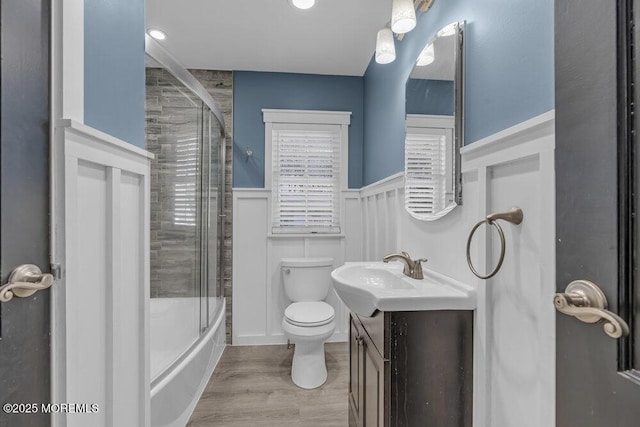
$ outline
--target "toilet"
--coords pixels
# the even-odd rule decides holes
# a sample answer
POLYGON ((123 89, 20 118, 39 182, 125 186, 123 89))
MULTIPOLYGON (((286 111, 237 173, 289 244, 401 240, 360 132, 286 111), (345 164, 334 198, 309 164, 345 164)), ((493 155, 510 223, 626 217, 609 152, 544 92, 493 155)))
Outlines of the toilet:
POLYGON ((282 323, 282 327, 289 341, 295 345, 291 374, 292 380, 299 388, 310 389, 316 388, 324 384, 327 378, 327 373, 325 361, 324 343, 333 333, 335 329, 335 311, 333 307, 324 301, 331 288, 331 278, 330 274, 333 267, 333 258, 283 258, 281 262, 284 290, 291 303, 285 310, 282 323))

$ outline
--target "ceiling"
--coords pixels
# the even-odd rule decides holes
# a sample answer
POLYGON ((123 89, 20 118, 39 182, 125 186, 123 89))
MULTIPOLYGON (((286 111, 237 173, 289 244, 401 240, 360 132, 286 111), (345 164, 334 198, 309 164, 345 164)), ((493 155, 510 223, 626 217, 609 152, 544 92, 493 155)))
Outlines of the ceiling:
POLYGON ((146 27, 164 30, 168 37, 160 43, 185 67, 203 69, 283 72, 317 74, 363 76, 374 52, 377 31, 389 21, 391 12, 391 0, 317 0, 317 4, 309 10, 299 10, 290 5, 288 0, 146 0, 146 27))

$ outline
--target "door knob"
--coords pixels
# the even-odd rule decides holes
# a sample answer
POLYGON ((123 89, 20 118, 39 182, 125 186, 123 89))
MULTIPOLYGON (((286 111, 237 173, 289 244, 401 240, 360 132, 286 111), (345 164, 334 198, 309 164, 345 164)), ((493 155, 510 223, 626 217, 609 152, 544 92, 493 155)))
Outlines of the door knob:
POLYGON ((604 322, 603 328, 606 334, 614 339, 629 335, 629 326, 622 318, 608 310, 608 306, 606 297, 602 291, 595 283, 584 280, 577 280, 570 283, 566 288, 564 293, 556 293, 554 299, 554 304, 557 310, 562 313, 573 316, 585 323, 599 323, 604 322))
POLYGON ((51 274, 43 273, 38 266, 31 264, 23 264, 14 269, 8 279, 8 283, 0 287, 0 302, 9 302, 14 296, 23 297, 29 297, 37 291, 48 288, 53 284, 54 278, 51 274))

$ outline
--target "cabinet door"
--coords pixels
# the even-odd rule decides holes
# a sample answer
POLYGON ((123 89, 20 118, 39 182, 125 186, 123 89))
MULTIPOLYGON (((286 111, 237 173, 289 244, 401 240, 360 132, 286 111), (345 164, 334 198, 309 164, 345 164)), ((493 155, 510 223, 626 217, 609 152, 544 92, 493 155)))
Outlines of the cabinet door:
POLYGON ((358 326, 357 321, 352 317, 350 317, 350 371, 349 394, 349 402, 351 410, 350 417, 350 426, 363 427, 363 412, 361 411, 364 396, 363 389, 364 384, 363 379, 364 374, 363 357, 362 349, 363 345, 362 330, 358 326))
POLYGON ((371 341, 365 333, 363 343, 361 347, 363 355, 364 373, 364 404, 360 411, 364 416, 364 427, 383 427, 389 424, 385 422, 385 361, 371 341))

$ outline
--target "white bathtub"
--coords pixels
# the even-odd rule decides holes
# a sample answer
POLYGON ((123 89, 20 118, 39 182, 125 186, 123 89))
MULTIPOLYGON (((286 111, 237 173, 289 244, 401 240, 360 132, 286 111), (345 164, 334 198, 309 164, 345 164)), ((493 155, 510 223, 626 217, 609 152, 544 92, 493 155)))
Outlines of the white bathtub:
POLYGON ((186 425, 225 347, 225 302, 219 302, 212 325, 203 336, 198 337, 199 321, 199 309, 193 304, 199 304, 198 298, 151 298, 151 427, 182 427, 186 425))

